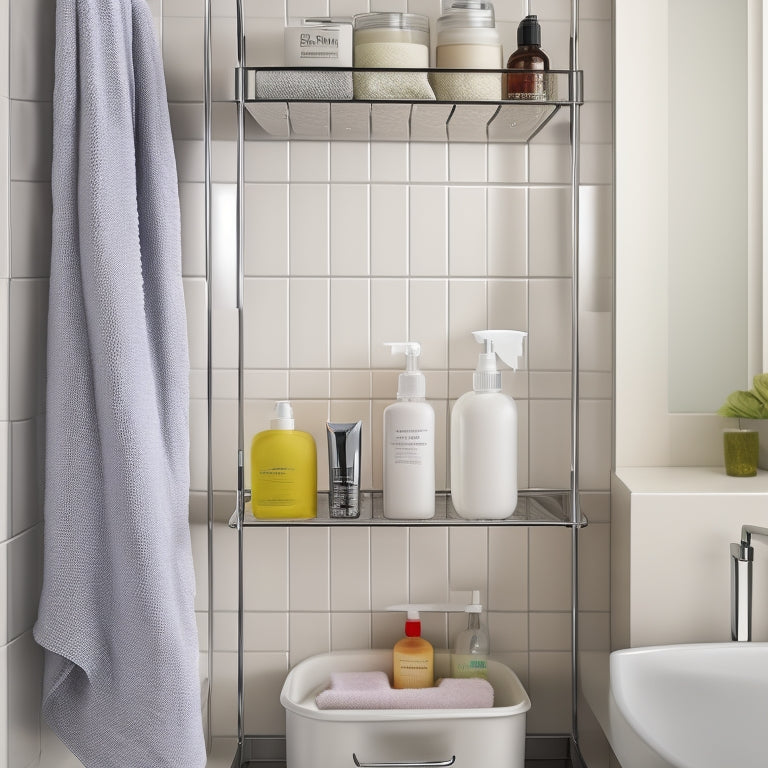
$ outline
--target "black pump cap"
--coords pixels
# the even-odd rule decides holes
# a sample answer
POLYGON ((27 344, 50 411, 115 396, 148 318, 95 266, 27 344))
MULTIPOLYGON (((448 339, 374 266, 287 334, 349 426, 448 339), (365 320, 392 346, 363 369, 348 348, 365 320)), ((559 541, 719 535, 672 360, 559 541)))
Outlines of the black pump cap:
POLYGON ((519 24, 517 32, 517 40, 518 46, 529 45, 534 45, 539 46, 541 43, 541 29, 537 19, 537 15, 528 15, 519 24))

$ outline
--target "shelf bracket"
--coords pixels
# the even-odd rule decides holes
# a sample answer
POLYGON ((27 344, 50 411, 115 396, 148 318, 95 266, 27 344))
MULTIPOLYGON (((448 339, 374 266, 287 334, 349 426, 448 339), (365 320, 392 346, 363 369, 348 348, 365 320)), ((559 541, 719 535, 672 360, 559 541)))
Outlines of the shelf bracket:
POLYGON ((235 97, 234 99, 236 103, 244 104, 247 99, 247 95, 248 73, 246 67, 235 67, 234 71, 235 81, 234 85, 235 97))
POLYGON ((571 75, 569 78, 570 89, 569 94, 569 101, 579 105, 583 104, 583 71, 579 70, 571 71, 571 75))

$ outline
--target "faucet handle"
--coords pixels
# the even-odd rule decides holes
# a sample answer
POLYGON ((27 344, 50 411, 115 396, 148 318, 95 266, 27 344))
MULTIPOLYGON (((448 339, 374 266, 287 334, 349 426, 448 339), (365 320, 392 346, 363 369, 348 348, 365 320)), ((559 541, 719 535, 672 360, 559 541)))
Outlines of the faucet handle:
POLYGON ((748 547, 751 545, 751 537, 754 535, 758 535, 768 537, 768 528, 759 526, 745 524, 742 527, 741 540, 742 544, 748 547))
POLYGON ((743 541, 736 543, 731 543, 730 547, 731 557, 738 562, 752 562, 754 559, 754 548, 748 543, 743 541))

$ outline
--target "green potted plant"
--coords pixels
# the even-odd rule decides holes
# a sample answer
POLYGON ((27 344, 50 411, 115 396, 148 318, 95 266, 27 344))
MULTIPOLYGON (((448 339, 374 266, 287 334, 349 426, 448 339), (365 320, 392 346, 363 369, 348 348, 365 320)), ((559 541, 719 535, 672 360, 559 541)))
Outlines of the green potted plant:
POLYGON ((750 429, 758 432, 760 445, 758 464, 759 469, 768 469, 768 373, 762 373, 755 376, 753 380, 753 387, 748 391, 737 390, 729 394, 725 402, 718 411, 719 415, 730 418, 738 418, 740 429, 750 429))

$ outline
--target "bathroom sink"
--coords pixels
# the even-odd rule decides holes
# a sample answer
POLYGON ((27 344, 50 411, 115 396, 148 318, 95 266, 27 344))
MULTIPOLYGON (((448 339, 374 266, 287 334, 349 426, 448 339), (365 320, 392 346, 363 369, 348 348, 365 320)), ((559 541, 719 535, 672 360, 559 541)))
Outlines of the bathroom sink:
POLYGON ((765 730, 768 723, 768 643, 745 643, 729 642, 643 647, 612 652, 610 659, 610 688, 620 712, 644 742, 677 768, 724 768, 729 765, 744 768, 765 768, 768 764, 768 744, 765 739, 765 730))

